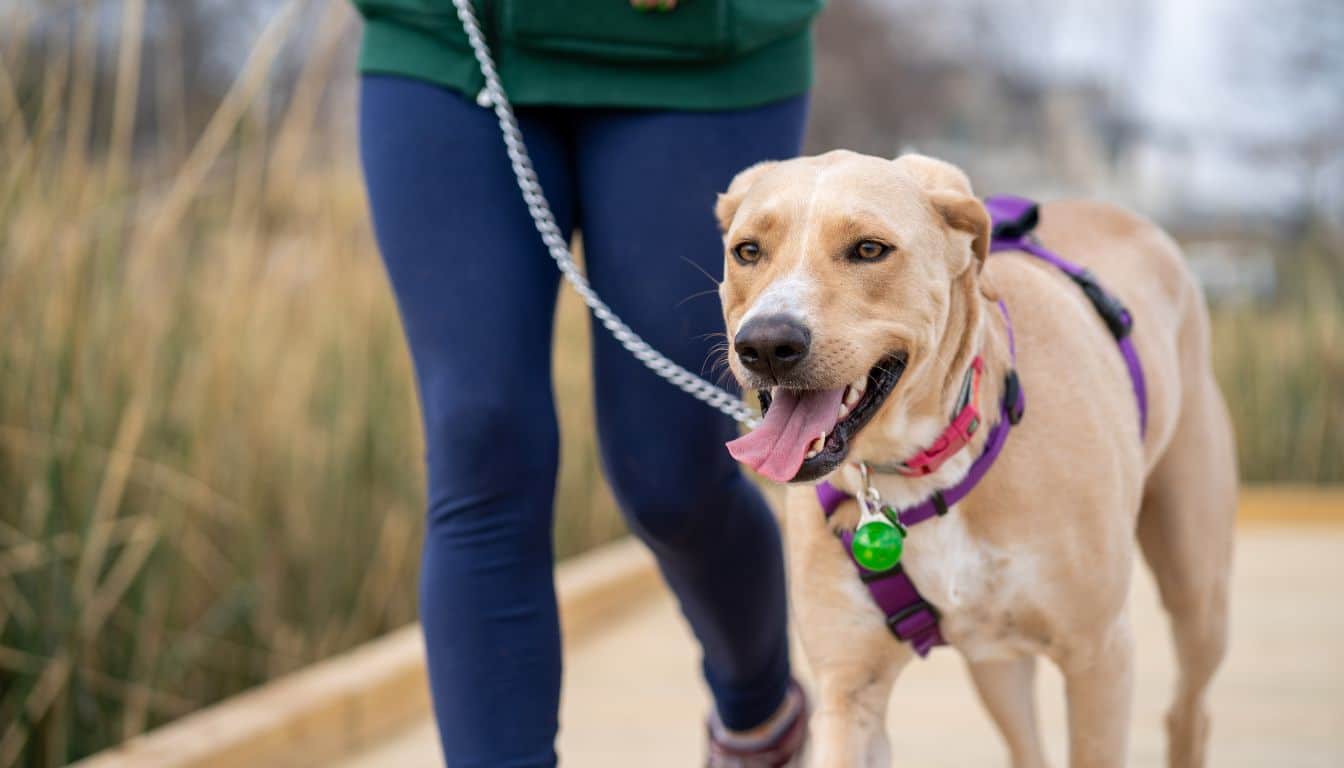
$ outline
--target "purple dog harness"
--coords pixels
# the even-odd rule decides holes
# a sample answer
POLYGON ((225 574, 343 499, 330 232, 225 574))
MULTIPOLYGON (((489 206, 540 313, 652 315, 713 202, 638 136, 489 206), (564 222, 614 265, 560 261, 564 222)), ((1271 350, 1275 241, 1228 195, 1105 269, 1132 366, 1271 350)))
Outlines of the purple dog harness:
MULTIPOLYGON (((1142 367, 1130 335, 1133 323, 1132 315, 1115 297, 1103 290, 1090 271, 1064 259, 1043 247, 1031 233, 1039 221, 1038 204, 1020 197, 997 196, 984 200, 993 224, 990 253, 1014 249, 1025 252, 1055 266, 1077 284, 1096 309, 1117 342, 1126 363, 1138 405, 1141 435, 1146 428, 1147 400, 1142 367)), ((899 563, 890 571, 876 572, 854 564, 877 606, 883 611, 888 627, 898 639, 908 643, 921 658, 935 646, 946 644, 938 625, 939 613, 922 596, 899 563)), ((1023 417, 1025 401, 1015 369, 1011 367, 1007 375, 997 423, 990 430, 984 447, 963 479, 951 487, 936 491, 924 501, 896 512, 899 522, 906 528, 944 513, 969 494, 988 471, 1001 451, 1010 430, 1023 417)), ((842 502, 853 497, 824 481, 816 487, 817 498, 827 518, 831 517, 842 502)), ((1015 367, 1015 340, 1005 304, 998 302, 1008 336, 1011 360, 1015 367)), ((848 553, 854 533, 846 531, 840 535, 848 553)))
POLYGON ((985 199, 985 203, 994 224, 990 248, 991 253, 1007 250, 1018 250, 1036 257, 1056 267, 1077 284, 1091 302, 1115 338, 1125 361, 1138 405, 1141 437, 1146 432, 1147 396, 1142 366, 1131 337, 1133 321, 1131 314, 1118 299, 1104 290, 1089 270, 1066 260, 1043 247, 1032 233, 1039 221, 1039 209, 1037 204, 1027 199, 1013 196, 996 196, 985 199))

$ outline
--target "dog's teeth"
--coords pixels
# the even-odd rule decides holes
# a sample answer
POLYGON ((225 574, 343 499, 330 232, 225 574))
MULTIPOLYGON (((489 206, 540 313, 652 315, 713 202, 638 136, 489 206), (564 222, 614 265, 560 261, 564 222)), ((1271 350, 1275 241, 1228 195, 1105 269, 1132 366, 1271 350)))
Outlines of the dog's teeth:
POLYGON ((816 457, 821 452, 824 441, 818 439, 809 444, 809 448, 805 455, 806 460, 816 457))
POLYGON ((815 439, 809 444, 806 456, 808 458, 814 457, 820 453, 824 446, 826 435, 823 433, 822 435, 815 439))
POLYGON ((849 406, 842 402, 838 407, 838 411, 839 419, 844 419, 849 413, 849 406))
POLYGON ((847 388, 843 397, 842 408, 851 408, 858 403, 865 392, 862 388, 856 388, 853 384, 847 388))

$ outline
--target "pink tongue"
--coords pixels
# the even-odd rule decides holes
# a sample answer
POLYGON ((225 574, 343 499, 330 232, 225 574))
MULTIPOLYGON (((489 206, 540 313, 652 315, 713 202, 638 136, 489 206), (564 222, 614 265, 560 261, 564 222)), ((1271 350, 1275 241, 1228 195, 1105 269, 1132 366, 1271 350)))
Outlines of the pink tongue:
POLYGON ((794 391, 777 389, 764 419, 753 431, 726 444, 730 453, 734 458, 763 475, 778 482, 788 482, 796 475, 803 462, 810 443, 823 433, 829 433, 838 421, 838 410, 844 391, 844 387, 831 390, 794 391))

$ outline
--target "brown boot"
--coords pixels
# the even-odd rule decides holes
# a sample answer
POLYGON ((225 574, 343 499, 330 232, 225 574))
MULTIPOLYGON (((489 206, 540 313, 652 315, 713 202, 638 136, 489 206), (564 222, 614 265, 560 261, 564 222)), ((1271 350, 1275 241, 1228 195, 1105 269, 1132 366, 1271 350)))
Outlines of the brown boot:
POLYGON ((769 732, 757 739, 743 740, 730 735, 719 721, 716 714, 711 716, 708 726, 708 768, 787 768, 800 765, 808 734, 809 705, 806 693, 794 680, 790 685, 787 696, 793 701, 793 713, 774 725, 769 732))

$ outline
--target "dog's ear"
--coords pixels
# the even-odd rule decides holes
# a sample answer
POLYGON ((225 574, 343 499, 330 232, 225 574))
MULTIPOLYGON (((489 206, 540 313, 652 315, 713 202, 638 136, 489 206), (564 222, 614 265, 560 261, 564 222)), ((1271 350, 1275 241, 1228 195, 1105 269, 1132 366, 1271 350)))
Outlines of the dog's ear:
POLYGON ((991 220, 985 207, 974 194, 969 178, 964 172, 952 164, 922 155, 910 154, 901 156, 894 161, 925 191, 931 203, 948 227, 969 236, 971 252, 975 259, 977 270, 982 267, 988 255, 991 232, 991 220))
POLYGON ((929 192, 930 201, 950 228, 970 236, 971 252, 975 259, 977 271, 982 268, 989 252, 991 233, 991 220, 985 207, 976 197, 959 193, 939 192, 929 192))
POLYGON ((742 201, 753 184, 763 175, 777 165, 778 161, 764 161, 748 167, 737 174, 726 191, 718 195, 715 207, 715 213, 721 231, 726 233, 742 201))

